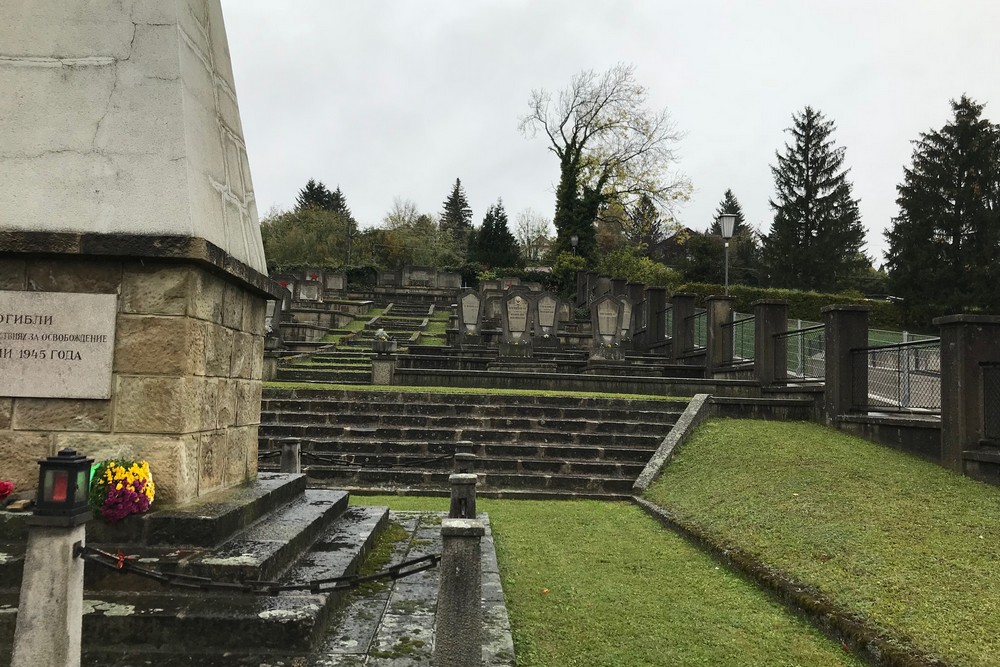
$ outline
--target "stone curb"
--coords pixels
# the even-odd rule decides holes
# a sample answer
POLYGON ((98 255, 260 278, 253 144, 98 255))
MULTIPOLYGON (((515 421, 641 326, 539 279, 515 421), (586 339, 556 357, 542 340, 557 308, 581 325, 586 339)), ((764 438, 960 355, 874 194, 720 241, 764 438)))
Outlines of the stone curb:
POLYGON ((631 501, 664 526, 679 534, 729 567, 746 576, 794 613, 804 617, 819 630, 861 660, 876 667, 952 667, 949 663, 919 650, 906 637, 893 637, 888 635, 867 618, 851 613, 813 587, 794 580, 780 571, 761 562, 754 556, 738 548, 720 545, 702 531, 700 527, 681 520, 669 511, 634 495, 631 501))
POLYGON ((673 426, 632 487, 633 493, 640 494, 659 477, 663 468, 671 459, 675 451, 687 438, 691 431, 703 421, 709 415, 710 407, 708 400, 711 396, 707 394, 698 394, 693 397, 684 411, 673 426))

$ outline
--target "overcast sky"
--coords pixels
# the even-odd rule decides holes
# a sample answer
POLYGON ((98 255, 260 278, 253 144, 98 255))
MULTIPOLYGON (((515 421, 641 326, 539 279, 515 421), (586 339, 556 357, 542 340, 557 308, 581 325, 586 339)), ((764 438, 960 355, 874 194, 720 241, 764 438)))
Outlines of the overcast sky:
POLYGON ((516 129, 532 89, 560 90, 581 69, 604 70, 619 62, 635 64, 637 80, 648 88, 651 108, 667 107, 683 138, 678 146, 679 168, 693 182, 694 195, 677 216, 680 223, 698 230, 707 228, 726 188, 733 189, 750 223, 766 233, 770 225, 775 151, 783 148, 793 113, 810 104, 836 123, 834 141, 843 147, 868 237, 868 251, 880 265, 885 244, 881 234, 896 211, 895 190, 920 132, 940 128, 951 116, 949 100, 965 93, 986 104, 986 117, 1000 122, 1000 50, 996 36, 1000 10, 997 0, 760 0, 756 1, 686 0, 283 0, 223 0, 245 136, 260 216, 274 206, 289 208, 309 177, 341 189, 361 226, 377 225, 397 197, 413 200, 422 212, 439 213, 456 177, 462 180, 478 225, 488 205, 502 197, 513 226, 517 213, 529 207, 551 219, 559 164, 541 137, 526 140, 516 129))

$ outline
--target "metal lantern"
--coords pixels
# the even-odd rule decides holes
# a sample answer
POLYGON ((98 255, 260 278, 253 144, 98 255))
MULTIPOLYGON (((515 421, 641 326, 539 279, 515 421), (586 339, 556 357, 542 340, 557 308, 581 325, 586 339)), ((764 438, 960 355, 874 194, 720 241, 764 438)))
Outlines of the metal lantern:
POLYGON ((725 295, 729 296, 729 278, 728 273, 729 257, 729 241, 733 236, 736 219, 736 215, 731 213, 724 213, 719 216, 720 226, 725 248, 725 276, 724 280, 725 288, 725 295))
POLYGON ((573 249, 574 256, 576 252, 579 241, 579 236, 575 234, 570 237, 570 243, 573 249))
POLYGON ((721 232, 722 237, 727 240, 733 237, 736 218, 736 214, 724 213, 719 216, 721 232))
POLYGON ((59 450, 58 455, 39 460, 39 481, 35 506, 33 523, 56 526, 73 526, 83 524, 91 518, 88 502, 91 467, 94 461, 70 448, 59 450))

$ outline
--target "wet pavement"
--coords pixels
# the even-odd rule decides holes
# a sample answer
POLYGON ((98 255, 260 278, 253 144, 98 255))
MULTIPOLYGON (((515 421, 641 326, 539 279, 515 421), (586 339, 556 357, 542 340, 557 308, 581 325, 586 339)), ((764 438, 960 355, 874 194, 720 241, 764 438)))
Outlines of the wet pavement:
MULTIPOLYGON (((356 591, 338 617, 322 646, 308 663, 309 667, 426 667, 432 663, 436 602, 439 580, 439 567, 423 572, 356 591)), ((484 627, 483 667, 514 667, 514 654, 509 621, 504 601, 488 516, 480 513, 479 519, 486 525, 486 535, 482 544, 482 596, 484 627)), ((442 546, 440 532, 442 513, 410 512, 390 512, 390 520, 403 528, 409 536, 394 544, 390 564, 441 552, 442 546)))

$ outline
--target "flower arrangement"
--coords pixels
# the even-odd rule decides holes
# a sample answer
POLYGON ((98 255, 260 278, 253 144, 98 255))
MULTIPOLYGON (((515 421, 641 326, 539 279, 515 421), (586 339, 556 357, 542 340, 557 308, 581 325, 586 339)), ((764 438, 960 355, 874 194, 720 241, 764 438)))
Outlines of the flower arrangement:
POLYGON ((9 481, 0 480, 0 501, 5 500, 14 490, 14 483, 9 481))
POLYGON ((89 497, 89 503, 93 511, 100 514, 107 523, 115 524, 132 514, 141 514, 148 510, 154 499, 155 488, 148 462, 122 459, 112 459, 99 462, 93 471, 89 497))

